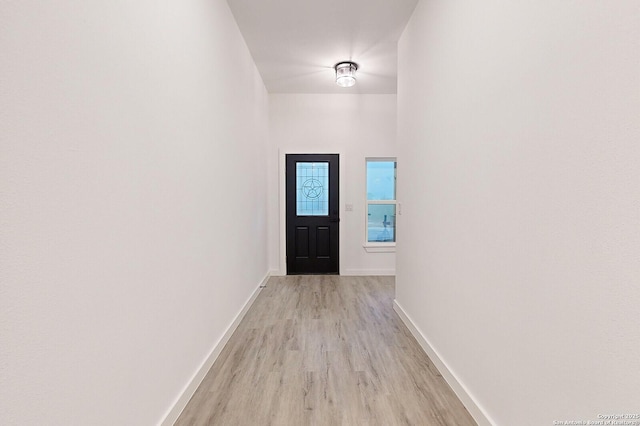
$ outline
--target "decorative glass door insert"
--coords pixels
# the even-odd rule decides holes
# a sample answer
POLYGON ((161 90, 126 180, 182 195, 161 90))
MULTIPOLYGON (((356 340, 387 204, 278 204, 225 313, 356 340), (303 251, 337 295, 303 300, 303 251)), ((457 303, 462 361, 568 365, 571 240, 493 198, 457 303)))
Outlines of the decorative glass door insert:
POLYGON ((296 165, 296 212, 298 216, 329 216, 329 163, 325 162, 298 162, 296 165))

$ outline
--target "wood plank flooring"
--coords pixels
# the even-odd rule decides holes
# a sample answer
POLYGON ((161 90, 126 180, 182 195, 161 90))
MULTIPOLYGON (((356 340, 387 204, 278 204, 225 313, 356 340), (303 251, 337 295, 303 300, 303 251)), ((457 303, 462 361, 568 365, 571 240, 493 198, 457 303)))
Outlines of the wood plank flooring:
POLYGON ((251 426, 255 425, 300 426, 367 425, 456 426, 477 425, 393 310, 394 277, 287 276, 271 278, 218 358, 175 425, 251 426))

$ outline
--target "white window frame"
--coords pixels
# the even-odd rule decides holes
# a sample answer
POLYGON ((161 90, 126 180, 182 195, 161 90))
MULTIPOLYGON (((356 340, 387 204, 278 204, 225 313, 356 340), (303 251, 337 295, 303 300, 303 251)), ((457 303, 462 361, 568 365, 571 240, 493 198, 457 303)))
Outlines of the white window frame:
MULTIPOLYGON (((363 248, 368 252, 373 253, 396 252, 396 242, 368 242, 368 213, 370 204, 380 205, 384 204, 396 206, 396 220, 398 215, 397 190, 397 181, 396 184, 396 192, 394 200, 368 200, 367 193, 367 164, 370 162, 394 162, 396 165, 396 174, 397 172, 397 158, 393 157, 365 157, 365 187, 364 196, 365 200, 364 219, 364 241, 363 248)), ((393 235, 397 237, 395 229, 393 235)))

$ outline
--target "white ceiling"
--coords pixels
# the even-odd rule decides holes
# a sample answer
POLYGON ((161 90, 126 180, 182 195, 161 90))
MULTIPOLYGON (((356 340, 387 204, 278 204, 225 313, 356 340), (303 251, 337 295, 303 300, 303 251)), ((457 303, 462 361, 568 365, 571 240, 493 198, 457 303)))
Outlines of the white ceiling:
POLYGON ((227 0, 269 93, 397 93, 397 42, 418 0, 227 0), (357 83, 353 88, 340 88, 335 83, 334 64, 350 59, 358 64, 357 83))

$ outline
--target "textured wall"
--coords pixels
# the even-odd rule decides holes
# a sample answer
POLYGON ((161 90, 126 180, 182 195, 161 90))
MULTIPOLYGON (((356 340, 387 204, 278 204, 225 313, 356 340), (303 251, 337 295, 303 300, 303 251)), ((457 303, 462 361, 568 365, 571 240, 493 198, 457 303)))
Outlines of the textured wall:
POLYGON ((400 42, 398 107, 399 201, 404 204, 398 227, 412 231, 399 233, 397 260, 397 301, 485 412, 499 425, 550 425, 555 420, 598 420, 598 414, 640 411, 637 385, 640 380, 640 308, 640 31, 640 9, 636 0, 603 1, 491 1, 425 0, 419 4, 400 42))
POLYGON ((268 135, 268 103, 266 91, 225 1, 216 0, 90 2, 64 0, 53 2, 1 2, 0 10, 0 284, 0 425, 151 425, 161 420, 267 272, 266 243, 266 146, 268 135))

